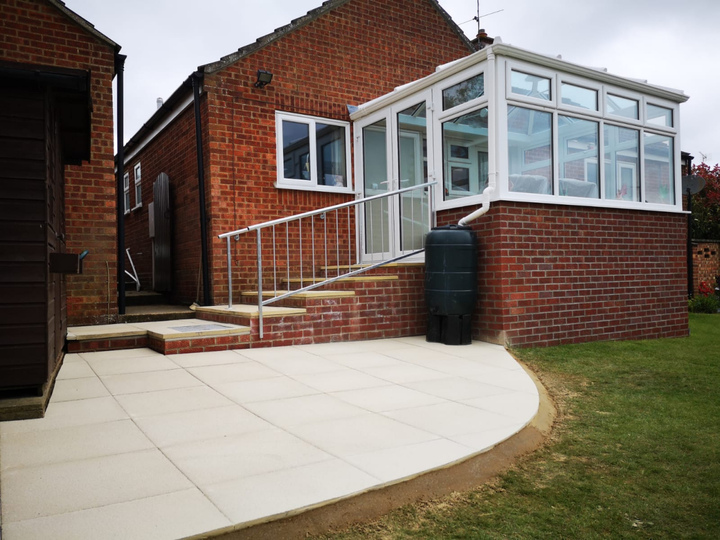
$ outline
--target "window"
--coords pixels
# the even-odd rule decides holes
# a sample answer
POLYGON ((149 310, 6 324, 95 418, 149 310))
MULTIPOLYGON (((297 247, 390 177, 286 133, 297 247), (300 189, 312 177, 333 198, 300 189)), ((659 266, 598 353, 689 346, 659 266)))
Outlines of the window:
POLYGON ((646 113, 646 122, 649 124, 666 127, 673 127, 673 121, 672 110, 667 108, 647 103, 646 113))
POLYGON ((278 187, 327 191, 351 191, 349 164, 349 123, 286 113, 276 113, 278 165, 278 187))
POLYGON ((618 96, 608 93, 606 96, 606 110, 607 114, 638 120, 639 118, 639 104, 637 100, 618 96))
POLYGON ((484 76, 482 73, 447 88, 442 91, 443 106, 443 110, 447 110, 482 96, 484 95, 484 76))
POLYGON ((598 111, 598 93, 596 90, 578 86, 573 84, 566 83, 562 83, 561 87, 562 101, 563 104, 593 111, 598 111))
POLYGON ((137 163, 134 167, 134 174, 135 208, 142 207, 142 199, 141 176, 141 164, 137 163))
POLYGON ((673 138, 666 136, 658 135, 646 132, 643 139, 645 180, 645 202, 670 205, 675 204, 675 196, 673 178, 673 138))
POLYGON ((640 184, 638 175, 639 167, 639 130, 625 128, 606 124, 604 129, 605 169, 605 198, 611 200, 640 201, 640 184))
POLYGON ((553 148, 552 117, 551 113, 520 107, 508 107, 508 170, 509 190, 515 192, 546 194, 553 194, 553 161, 553 148))
POLYGON ((488 108, 484 107, 442 123, 443 171, 444 177, 443 200, 451 200, 481 194, 488 185, 488 108))
POLYGON ((511 88, 513 93, 537 99, 549 101, 552 100, 551 87, 551 81, 549 78, 537 76, 519 71, 511 70, 511 88))
POLYGON ((598 122, 566 116, 558 115, 558 136, 560 143, 558 151, 559 157, 559 195, 592 198, 599 198, 599 172, 596 167, 588 167, 586 163, 597 163, 599 140, 599 126, 598 122))
POLYGON ((123 177, 124 191, 124 213, 130 213, 130 204, 129 173, 125 172, 123 177))

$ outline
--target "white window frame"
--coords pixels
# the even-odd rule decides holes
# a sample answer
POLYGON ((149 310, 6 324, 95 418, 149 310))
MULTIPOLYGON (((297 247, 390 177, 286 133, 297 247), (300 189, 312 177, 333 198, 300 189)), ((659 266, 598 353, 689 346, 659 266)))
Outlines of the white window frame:
POLYGON ((274 186, 279 189, 289 189, 309 191, 328 192, 354 194, 351 160, 351 151, 350 147, 352 143, 350 132, 350 123, 321 117, 302 115, 288 112, 276 111, 276 145, 277 167, 277 180, 274 186), (346 186, 331 186, 319 184, 317 176, 318 171, 317 156, 316 123, 338 126, 344 129, 345 143, 346 186), (284 162, 283 133, 283 120, 308 125, 309 139, 310 179, 296 179, 284 178, 284 162))
POLYGON ((129 176, 129 172, 125 172, 123 177, 124 195, 124 214, 129 214, 131 209, 130 208, 130 192, 129 185, 130 187, 129 176))
POLYGON ((135 205, 133 206, 133 210, 142 207, 142 183, 141 163, 139 162, 134 165, 133 169, 134 181, 134 185, 135 205))

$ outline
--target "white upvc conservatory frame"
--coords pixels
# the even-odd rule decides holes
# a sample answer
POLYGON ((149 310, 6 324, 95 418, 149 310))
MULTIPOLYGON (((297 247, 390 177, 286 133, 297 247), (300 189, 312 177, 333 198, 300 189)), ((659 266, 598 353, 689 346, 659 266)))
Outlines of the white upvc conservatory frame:
MULTIPOLYGON (((488 194, 491 202, 500 200, 682 213, 680 144, 679 127, 679 105, 689 98, 682 92, 616 76, 603 71, 582 66, 496 42, 487 48, 439 68, 427 77, 397 88, 393 92, 362 105, 350 116, 354 123, 356 189, 362 185, 362 146, 358 139, 362 128, 389 114, 388 109, 428 94, 428 178, 439 182, 436 188, 436 210, 443 210, 480 204, 488 194), (640 135, 637 161, 640 171, 641 194, 645 196, 645 133, 670 137, 673 142, 672 156, 673 160, 674 203, 666 204, 610 199, 605 198, 604 174, 605 164, 603 133, 605 124, 637 130, 640 135), (443 200, 443 181, 442 122, 483 107, 488 106, 488 192, 451 200, 443 200), (508 181, 508 137, 507 117, 509 105, 552 113, 552 131, 553 195, 510 191, 508 181), (559 179, 558 140, 558 115, 590 120, 598 123, 599 199, 557 195, 559 179), (462 104, 446 111, 442 111, 442 90, 481 72, 484 73, 485 95, 462 104), (550 101, 511 93, 510 74, 512 69, 549 78, 551 82, 551 97, 550 101), (562 103, 561 86, 563 82, 597 91, 598 110, 594 111, 562 103), (609 114, 606 110, 606 94, 638 100, 639 116, 637 120, 609 114), (647 122, 646 113, 648 103, 672 110, 672 127, 647 122)), ((391 136, 388 156, 397 154, 397 148, 391 136)))

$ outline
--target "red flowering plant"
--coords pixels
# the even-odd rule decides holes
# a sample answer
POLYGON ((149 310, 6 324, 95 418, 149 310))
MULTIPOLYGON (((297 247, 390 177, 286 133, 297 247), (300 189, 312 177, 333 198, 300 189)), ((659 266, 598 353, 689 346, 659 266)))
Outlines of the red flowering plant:
POLYGON ((718 313, 720 310, 720 300, 711 286, 707 282, 703 281, 698 288, 698 295, 688 301, 689 312, 700 313, 718 313))

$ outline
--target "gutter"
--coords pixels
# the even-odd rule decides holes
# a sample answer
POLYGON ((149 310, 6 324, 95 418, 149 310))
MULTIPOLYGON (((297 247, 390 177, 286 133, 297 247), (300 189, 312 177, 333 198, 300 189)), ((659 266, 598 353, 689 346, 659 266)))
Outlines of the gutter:
POLYGON ((117 186, 117 201, 116 205, 117 219, 117 280, 118 302, 118 315, 124 315, 126 311, 125 294, 125 248, 124 207, 124 148, 123 144, 124 136, 124 66, 126 55, 115 53, 115 68, 117 79, 117 131, 118 151, 116 164, 117 186))

